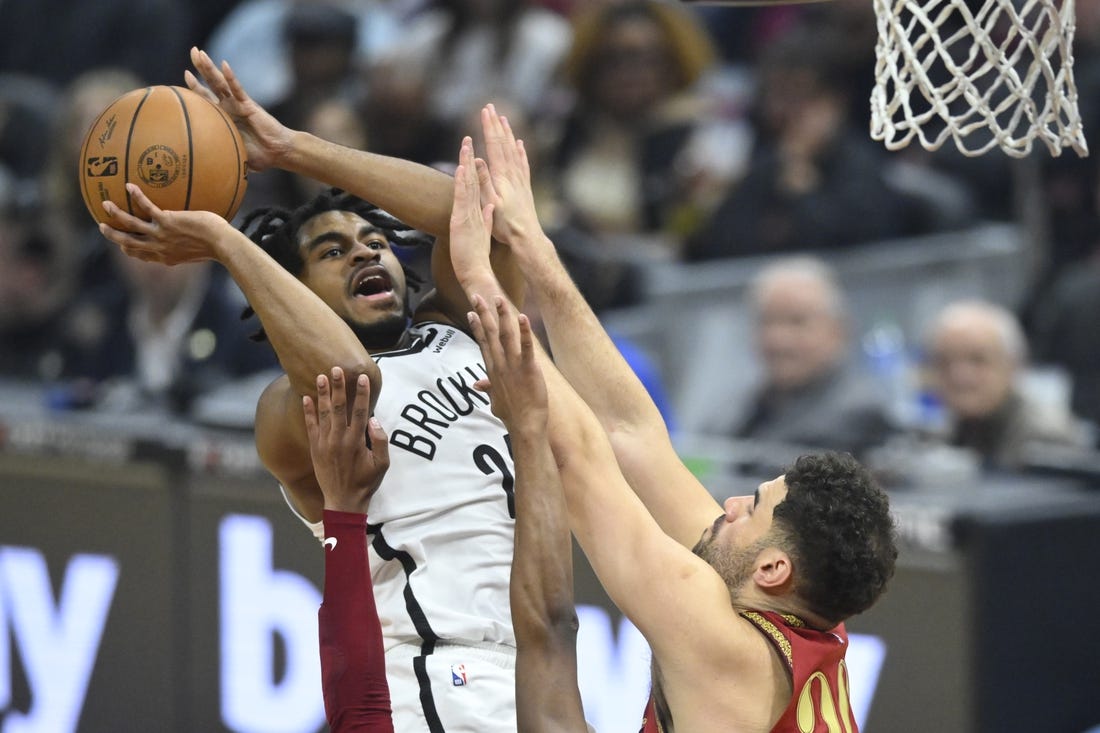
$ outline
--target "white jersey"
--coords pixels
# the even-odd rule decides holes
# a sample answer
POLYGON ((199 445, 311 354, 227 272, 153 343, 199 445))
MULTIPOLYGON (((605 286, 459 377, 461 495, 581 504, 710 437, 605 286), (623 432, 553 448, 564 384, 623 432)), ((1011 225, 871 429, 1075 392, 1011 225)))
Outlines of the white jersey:
MULTIPOLYGON (((514 658, 515 640, 510 617, 509 582, 514 530, 513 462, 504 424, 491 413, 488 396, 472 388, 486 374, 479 347, 471 337, 455 327, 438 323, 420 323, 410 329, 411 342, 407 348, 373 355, 381 370, 383 381, 374 412, 389 436, 391 465, 379 489, 371 500, 368 519, 372 581, 386 649, 391 688, 401 683, 392 665, 405 649, 420 665, 440 647, 455 645, 485 648, 514 658)), ((393 688, 395 724, 399 718, 399 690, 393 688)), ((503 689, 501 694, 514 699, 514 689, 503 689)), ((312 526, 315 534, 324 532, 320 522, 312 526)), ((504 678, 513 687, 510 670, 504 678)))
POLYGON ((473 389, 474 382, 486 376, 479 347, 470 336, 451 326, 428 322, 413 327, 410 347, 376 355, 383 383, 374 412, 389 435, 391 466, 370 504, 368 530, 372 537, 372 574, 386 645, 432 639, 515 644, 509 609, 509 580, 514 528, 513 463, 504 424, 490 412, 488 395, 473 389))

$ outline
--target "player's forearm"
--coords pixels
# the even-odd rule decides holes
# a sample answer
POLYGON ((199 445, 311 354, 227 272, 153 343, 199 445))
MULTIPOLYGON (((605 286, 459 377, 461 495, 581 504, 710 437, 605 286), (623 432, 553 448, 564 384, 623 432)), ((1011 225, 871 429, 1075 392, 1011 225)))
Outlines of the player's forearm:
POLYGON ((325 536, 325 572, 322 604, 318 615, 322 684, 326 715, 333 733, 349 733, 353 731, 392 733, 393 729, 381 629, 375 605, 367 550, 365 514, 325 510, 324 515, 325 536))
POLYGON ((557 654, 554 649, 548 654, 526 655, 521 652, 517 655, 515 674, 516 704, 516 733, 586 733, 591 730, 585 721, 577 675, 575 644, 571 643, 557 654))
POLYGON ((640 580, 638 567, 633 561, 633 551, 624 553, 622 548, 633 548, 650 532, 661 532, 620 472, 609 440, 594 414, 550 364, 541 363, 550 396, 550 417, 548 431, 565 499, 570 528, 611 599, 624 610, 637 600, 637 588, 645 582, 640 580))
POLYGON ((571 539, 563 491, 556 463, 544 430, 533 433, 510 432, 516 469, 515 495, 516 499, 515 550, 513 557, 510 591, 513 623, 518 645, 557 650, 575 641, 577 619, 574 605, 571 539))
MULTIPOLYGON (((664 420, 644 387, 608 335, 552 250, 549 255, 522 264, 538 303, 549 337, 555 365, 570 387, 594 415, 602 429, 599 440, 610 445, 623 477, 664 531, 681 543, 694 544, 699 517, 714 513, 714 501, 684 467, 671 442, 664 420)), ((517 248, 517 252, 532 252, 530 248, 517 248)))
POLYGON ((417 163, 340 146, 304 132, 294 132, 290 150, 279 163, 286 170, 338 187, 374 204, 416 229, 437 236, 447 233, 452 199, 453 179, 445 173, 417 163))
POLYGON ((592 506, 596 495, 589 496, 587 486, 603 487, 590 481, 589 471, 610 469, 614 479, 636 496, 664 532, 685 546, 692 547, 698 537, 699 528, 706 525, 720 508, 680 461, 663 427, 638 431, 608 432, 587 404, 544 352, 539 350, 540 362, 551 398, 550 427, 551 445, 558 462, 566 497, 571 527, 579 541, 592 525, 598 530, 601 519, 614 514, 614 508, 592 506))
POLYGON ((664 432, 664 421, 645 388, 625 360, 572 280, 550 242, 546 241, 537 247, 515 247, 519 263, 525 275, 532 294, 536 299, 547 331, 555 364, 609 432, 651 430, 664 432))
MULTIPOLYGON (((479 295, 489 303, 493 303, 493 298, 499 295, 510 298, 516 293, 509 292, 495 272, 493 260, 496 252, 502 245, 494 242, 489 249, 469 241, 463 236, 452 236, 448 250, 450 271, 464 294, 467 301, 474 295, 479 295)), ((522 298, 522 286, 520 286, 518 295, 522 298)), ((513 304, 519 305, 514 299, 513 304)))
POLYGON ((331 310, 317 295, 243 235, 218 243, 218 259, 227 269, 242 291, 258 317, 267 336, 292 384, 300 394, 314 394, 316 374, 329 372, 333 366, 341 366, 348 377, 348 385, 353 385, 358 374, 365 373, 371 378, 373 394, 377 394, 380 378, 376 365, 350 327, 331 310))

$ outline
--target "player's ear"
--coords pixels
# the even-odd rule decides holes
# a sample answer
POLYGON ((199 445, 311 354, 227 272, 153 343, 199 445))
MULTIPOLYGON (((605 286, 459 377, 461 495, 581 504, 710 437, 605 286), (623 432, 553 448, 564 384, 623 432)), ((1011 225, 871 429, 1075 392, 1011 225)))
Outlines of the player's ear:
POLYGON ((753 574, 753 580, 757 585, 766 590, 777 590, 791 580, 793 567, 789 555, 778 547, 768 547, 761 551, 757 557, 753 574))

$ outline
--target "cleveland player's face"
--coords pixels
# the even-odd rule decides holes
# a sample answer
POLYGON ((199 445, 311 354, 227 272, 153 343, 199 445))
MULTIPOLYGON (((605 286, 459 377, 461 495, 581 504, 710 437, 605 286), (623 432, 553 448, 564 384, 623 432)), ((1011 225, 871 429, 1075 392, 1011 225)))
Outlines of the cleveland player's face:
POLYGON ((305 266, 299 278, 343 319, 356 328, 368 330, 404 324, 406 315, 406 284, 404 272, 386 237, 385 233, 356 214, 346 211, 326 211, 308 220, 299 229, 298 240, 305 266))
POLYGON ((718 517, 712 525, 704 530, 693 551, 715 568, 731 588, 739 587, 751 572, 753 564, 772 525, 774 507, 787 496, 787 488, 784 477, 780 476, 772 481, 762 483, 753 495, 730 497, 723 503, 724 513, 718 517))

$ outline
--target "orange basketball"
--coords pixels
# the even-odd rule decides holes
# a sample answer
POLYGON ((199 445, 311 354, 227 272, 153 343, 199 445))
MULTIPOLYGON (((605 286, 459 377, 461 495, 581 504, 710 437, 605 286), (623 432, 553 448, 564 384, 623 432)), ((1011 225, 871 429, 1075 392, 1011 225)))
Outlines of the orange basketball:
POLYGON ((133 207, 125 187, 128 182, 136 183, 154 204, 165 210, 207 210, 231 220, 239 208, 247 186, 247 164, 244 143, 234 124, 220 108, 189 89, 176 86, 151 86, 126 93, 110 104, 91 126, 81 147, 79 176, 83 198, 91 214, 97 221, 110 223, 101 203, 109 199, 125 211, 141 216, 133 207))

